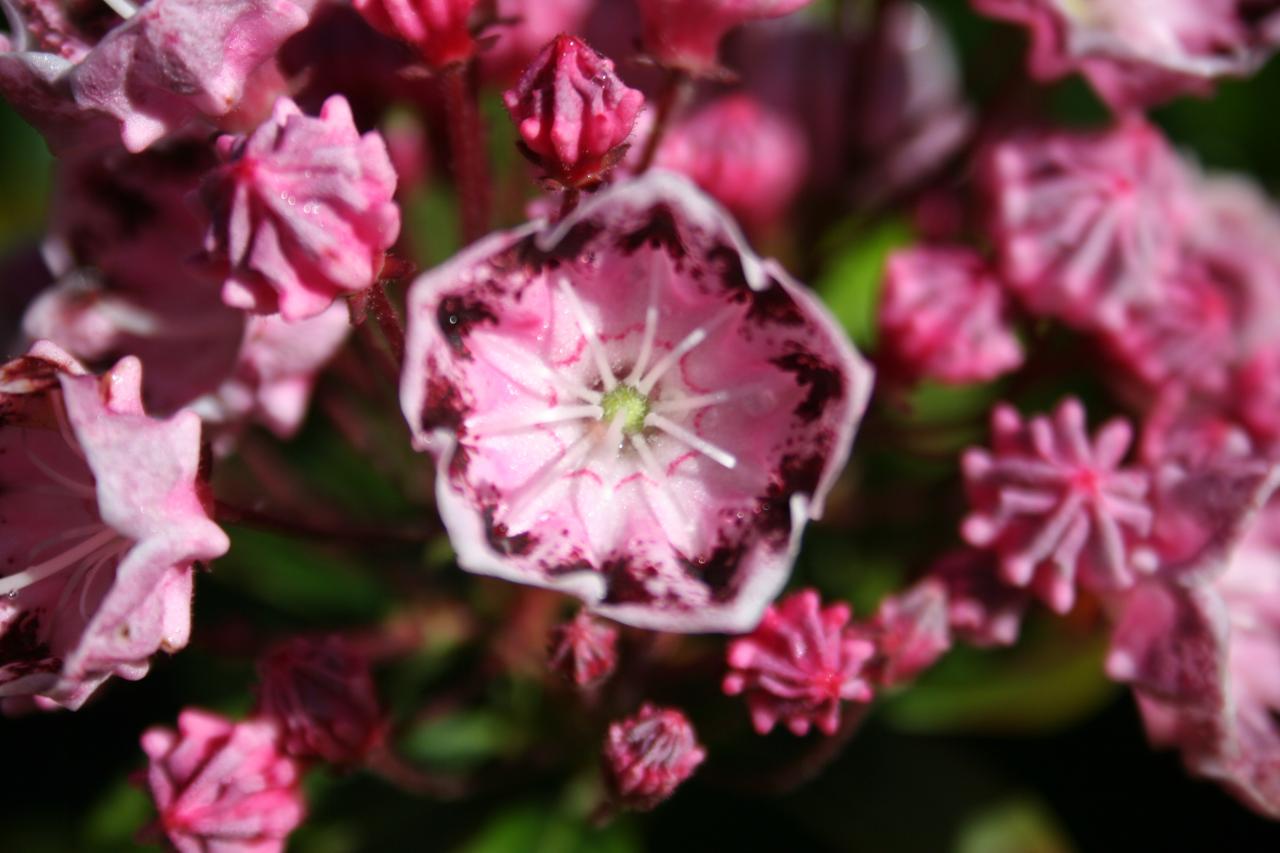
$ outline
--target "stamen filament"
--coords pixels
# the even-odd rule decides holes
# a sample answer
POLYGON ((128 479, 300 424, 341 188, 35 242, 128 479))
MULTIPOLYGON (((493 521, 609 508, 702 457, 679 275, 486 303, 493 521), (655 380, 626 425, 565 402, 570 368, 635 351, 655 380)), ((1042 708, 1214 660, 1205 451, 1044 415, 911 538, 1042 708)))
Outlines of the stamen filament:
POLYGON ((519 489, 513 499, 505 520, 510 533, 517 534, 524 531, 523 516, 531 505, 549 486, 573 469, 594 447, 598 439, 598 434, 593 430, 588 430, 564 451, 561 456, 538 473, 519 489))
MULTIPOLYGON (((529 368, 541 378, 553 385, 559 390, 577 397, 583 402, 599 405, 603 398, 603 394, 588 388, 572 379, 562 375, 548 364, 538 355, 524 348, 510 343, 495 336, 486 347, 486 353, 482 358, 496 369, 508 376, 511 365, 519 365, 523 368, 529 368)), ((513 380, 519 384, 521 377, 514 376, 513 380)))
POLYGON ((650 413, 645 420, 645 424, 663 432, 716 462, 726 468, 731 470, 736 467, 737 461, 735 457, 689 430, 661 415, 656 413, 650 413))
POLYGON ((673 414, 691 411, 717 405, 731 399, 733 395, 728 391, 718 391, 711 393, 683 398, 676 398, 658 401, 652 405, 652 411, 662 414, 673 414))
POLYGON ((580 330, 585 337, 606 391, 611 391, 617 386, 618 380, 612 369, 596 328, 574 290, 567 279, 560 278, 559 286, 570 306, 580 330))
POLYGON ((42 473, 59 486, 67 490, 76 496, 91 500, 97 497, 96 489, 91 485, 76 481, 54 469, 26 446, 27 438, 27 433, 23 430, 22 437, 27 457, 42 473))
POLYGON ((107 5, 122 18, 127 20, 136 15, 139 8, 127 0, 103 0, 107 5))
POLYGON ((666 354, 638 384, 637 389, 643 394, 648 395, 659 380, 687 354, 704 342, 736 309, 731 307, 718 315, 709 322, 693 330, 672 350, 666 354))
POLYGON ((656 260, 651 268, 649 297, 645 313, 645 324, 639 356, 632 369, 624 381, 628 385, 634 385, 648 367, 653 353, 653 349, 659 317, 659 310, 657 306, 657 298, 659 286, 659 265, 661 261, 656 260))
POLYGON ((604 415, 603 409, 597 405, 556 406, 544 412, 523 417, 514 417, 506 418, 500 414, 484 415, 468 418, 465 424, 467 431, 479 435, 489 435, 521 431, 542 425, 582 419, 598 420, 604 415))
POLYGON ((102 531, 50 560, 27 568, 22 571, 0 579, 0 596, 16 592, 47 578, 89 557, 97 550, 119 538, 119 534, 111 528, 105 527, 102 531))

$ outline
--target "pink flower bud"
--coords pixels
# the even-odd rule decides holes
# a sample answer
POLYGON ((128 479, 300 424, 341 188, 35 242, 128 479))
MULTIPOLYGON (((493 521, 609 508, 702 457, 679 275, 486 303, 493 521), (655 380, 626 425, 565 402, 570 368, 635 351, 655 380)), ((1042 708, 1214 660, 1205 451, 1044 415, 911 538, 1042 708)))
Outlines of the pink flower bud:
POLYGON ((755 633, 730 643, 727 660, 731 670, 722 683, 725 694, 745 694, 755 729, 763 735, 781 721, 796 735, 805 735, 814 724, 828 736, 837 730, 842 701, 869 702, 873 693, 862 672, 875 653, 874 645, 848 628, 851 612, 848 606, 839 602, 823 609, 817 592, 807 588, 769 607, 755 633))
POLYGON ((650 810, 670 797, 683 782, 689 778, 706 757, 705 750, 698 744, 694 730, 682 711, 672 708, 662 708, 646 703, 637 715, 611 724, 603 755, 607 781, 618 806, 639 811, 650 810))
POLYGON ((617 630, 592 618, 586 610, 581 610, 574 619, 556 627, 552 632, 548 653, 548 666, 582 689, 597 686, 612 674, 617 664, 617 630))
POLYGON ((952 642, 949 626, 948 591, 940 580, 929 578, 883 601, 866 633, 877 649, 874 672, 877 682, 887 687, 909 682, 934 664, 951 648, 952 642))
POLYGON ((300 824, 304 813, 298 764, 278 750, 276 726, 262 719, 237 723, 203 710, 189 709, 179 714, 177 731, 156 727, 142 734, 142 747, 150 761, 147 782, 160 815, 158 824, 179 853, 203 853, 215 850, 227 853, 277 853, 284 850, 287 836, 300 824))
POLYGON ((643 41, 646 52, 661 64, 697 75, 713 73, 718 69, 718 50, 721 39, 733 28, 747 21, 782 17, 809 5, 812 0, 638 0, 643 20, 643 41))
POLYGON ((1149 478, 1144 471, 1120 467, 1132 439, 1132 427, 1122 419, 1110 420, 1090 441, 1083 406, 1076 399, 1066 399, 1051 416, 1036 416, 1026 423, 1011 406, 1001 405, 993 411, 993 452, 972 448, 962 457, 965 480, 973 510, 962 525, 963 536, 972 546, 992 549, 999 553, 1003 578, 1012 585, 1032 588, 1056 611, 1063 614, 1073 608, 1078 581, 1097 591, 1130 587, 1144 566, 1134 557, 1136 541, 1150 532, 1153 516, 1148 500, 1149 478))
POLYGON ((476 44, 471 31, 471 16, 479 0, 354 0, 355 7, 375 29, 413 45, 420 53, 427 64, 435 69, 470 60, 476 51, 476 44))
POLYGON ((259 671, 262 682, 259 697, 260 712, 280 726, 283 749, 299 759, 317 758, 338 765, 356 764, 383 741, 384 720, 367 660, 339 636, 322 638, 296 638, 277 647, 260 662, 259 671))
POLYGON ((201 192, 214 220, 205 241, 210 257, 227 268, 222 298, 233 307, 268 314, 278 312, 288 321, 298 321, 320 314, 341 294, 363 290, 373 284, 381 269, 385 251, 394 243, 400 228, 399 210, 393 201, 396 179, 384 141, 376 132, 359 135, 346 99, 335 95, 326 101, 318 118, 307 117, 288 98, 278 101, 272 118, 247 138, 223 137, 219 148, 226 165, 211 175, 201 192))
POLYGON ((527 155, 545 169, 549 178, 569 188, 594 184, 621 159, 645 98, 639 91, 628 88, 614 72, 614 64, 574 36, 560 35, 544 48, 525 71, 517 85, 504 94, 504 102, 517 128, 527 155))

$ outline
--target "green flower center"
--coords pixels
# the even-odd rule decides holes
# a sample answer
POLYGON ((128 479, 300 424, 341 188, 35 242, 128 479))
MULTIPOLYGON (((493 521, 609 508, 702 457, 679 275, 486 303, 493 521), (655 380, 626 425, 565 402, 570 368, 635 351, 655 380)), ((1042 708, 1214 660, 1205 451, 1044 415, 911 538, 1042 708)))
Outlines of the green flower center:
POLYGON ((631 435, 641 433, 645 427, 645 420, 650 410, 650 402, 647 396, 630 385, 620 384, 606 394, 600 404, 603 410, 603 422, 611 423, 621 415, 624 434, 631 435))

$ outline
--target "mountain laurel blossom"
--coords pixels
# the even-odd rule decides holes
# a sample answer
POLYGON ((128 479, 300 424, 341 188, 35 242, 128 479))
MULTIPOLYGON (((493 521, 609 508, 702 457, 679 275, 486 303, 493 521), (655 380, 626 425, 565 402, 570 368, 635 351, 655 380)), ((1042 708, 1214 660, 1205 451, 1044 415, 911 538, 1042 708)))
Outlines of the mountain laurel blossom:
POLYGON ((219 557, 230 547, 226 535, 210 519, 204 501, 206 485, 200 472, 200 421, 188 411, 163 422, 144 415, 140 394, 141 368, 137 359, 124 359, 102 377, 92 376, 56 346, 40 341, 25 355, 0 367, 0 511, 6 533, 0 541, 0 646, 0 698, 37 697, 39 703, 76 709, 111 675, 137 681, 147 673, 152 655, 183 649, 188 639, 195 563, 219 557))
POLYGON ((1014 586, 1032 588, 1054 610, 1063 614, 1074 606, 1077 582, 1098 590, 1131 586, 1140 571, 1150 568, 1137 543, 1152 530, 1153 512, 1147 500, 1151 482, 1144 471, 1119 467, 1132 441, 1132 428, 1123 419, 1110 420, 1090 441, 1083 406, 1076 399, 1066 399, 1050 416, 1036 416, 1025 422, 1011 406, 999 405, 992 414, 993 450, 971 449, 961 459, 972 511, 962 523, 962 535, 972 546, 993 549, 999 556, 1003 579, 1014 586))
POLYGON ((603 758, 607 784, 617 805, 628 809, 642 811, 650 810, 671 797, 706 758, 705 750, 699 745, 693 728, 682 711, 672 708, 662 708, 646 703, 636 715, 611 724, 604 747, 603 758))
POLYGON ((413 283, 409 295, 407 353, 400 400, 416 445, 438 459, 437 503, 463 569, 576 594, 593 610, 625 624, 672 631, 748 631, 787 579, 805 523, 816 516, 846 457, 870 390, 872 373, 824 308, 776 264, 758 260, 724 212, 681 177, 658 171, 598 194, 554 228, 537 223, 488 238, 413 283))
POLYGON ((278 101, 271 117, 248 137, 222 137, 217 146, 224 164, 206 180, 201 193, 213 219, 205 242, 210 259, 224 274, 223 299, 233 307, 264 314, 279 313, 287 321, 299 321, 321 314, 340 295, 362 291, 374 284, 381 271, 385 255, 400 233, 400 213, 393 199, 397 181, 384 140, 376 131, 361 135, 356 128, 350 106, 341 95, 327 98, 318 117, 307 116, 287 97, 278 101))
POLYGON ((185 709, 178 717, 177 730, 153 727, 142 734, 141 745, 149 760, 146 783, 159 814, 157 827, 179 853, 282 853, 289 834, 301 823, 305 810, 300 787, 302 771, 297 762, 280 751, 275 723, 258 718, 238 723, 201 709, 185 709))
POLYGON ((389 36, 400 39, 415 47, 428 66, 439 69, 469 60, 476 54, 477 45, 472 33, 472 16, 480 0, 354 0, 354 6, 375 29, 389 36))
POLYGON ((722 685, 728 695, 744 695, 757 733, 766 734, 780 721, 795 735, 806 735, 813 726, 829 736, 839 728, 841 707, 844 701, 869 702, 873 692, 864 669, 876 654, 876 646, 850 627, 851 609, 840 601, 823 608, 817 591, 806 588, 769 607, 756 630, 748 636, 731 641, 727 658, 730 670, 722 685))
POLYGON ((643 22, 643 44, 648 55, 662 65, 696 75, 715 74, 719 71, 718 53, 720 42, 729 31, 745 22, 785 16, 809 5, 813 0, 638 0, 643 22))
POLYGON ((572 619, 556 627, 551 634, 548 651, 548 667, 579 688, 587 689, 599 686, 612 675, 617 665, 618 630, 592 617, 583 609, 572 619))

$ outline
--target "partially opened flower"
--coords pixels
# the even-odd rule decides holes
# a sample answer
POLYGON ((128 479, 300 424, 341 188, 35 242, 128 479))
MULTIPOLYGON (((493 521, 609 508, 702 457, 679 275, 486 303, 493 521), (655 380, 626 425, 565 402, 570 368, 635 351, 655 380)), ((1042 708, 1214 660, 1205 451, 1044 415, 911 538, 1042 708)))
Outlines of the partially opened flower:
POLYGON ((1209 537, 1195 567, 1177 572, 1173 577, 1147 580, 1113 602, 1117 622, 1107 666, 1110 676, 1133 685, 1152 742, 1179 748, 1190 771, 1217 781, 1250 806, 1271 817, 1280 818, 1280 732, 1275 723, 1280 710, 1280 550, 1274 509, 1257 514, 1278 481, 1273 468, 1249 501, 1210 507, 1207 517, 1234 514, 1237 523, 1222 526, 1220 534, 1209 537))
POLYGON ((977 253, 963 248, 921 247, 895 252, 887 263, 879 316, 884 353, 895 369, 910 377, 923 377, 949 383, 986 382, 1021 366, 1024 356, 1022 347, 1009 324, 1009 307, 1000 284, 977 253))
POLYGON ((23 10, 15 18, 22 25, 10 50, 0 55, 0 90, 29 121, 42 131, 54 149, 102 145, 101 125, 114 123, 125 146, 135 153, 196 119, 222 120, 238 109, 259 70, 270 65, 283 42, 307 23, 308 14, 292 0, 228 0, 214 4, 197 0, 152 0, 137 7, 125 1, 110 5, 132 13, 98 38, 91 27, 83 27, 51 2, 14 4, 23 10))
POLYGON ((606 779, 616 803, 623 808, 642 811, 649 810, 666 800, 689 778, 706 757, 705 750, 698 744, 694 730, 685 715, 679 709, 659 707, 646 703, 636 715, 610 725, 603 755, 606 779))
POLYGON ((1132 440, 1132 430, 1124 419, 1111 420, 1089 439, 1083 406, 1076 399, 1066 399, 1051 416, 1036 416, 1026 422, 1008 405, 997 406, 992 416, 993 450, 969 449, 962 459, 971 512, 961 527, 969 544, 997 551, 1004 579, 1015 586, 1032 587, 1056 612, 1066 612, 1073 606, 1078 583, 1097 589, 1117 589, 1133 584, 1143 563, 1136 557, 1137 542, 1150 531, 1153 513, 1148 503, 1149 480, 1146 472, 1120 467, 1132 440))
POLYGON ((808 176, 808 146, 801 129, 785 116, 771 111, 750 95, 739 93, 713 101, 676 126, 664 138, 656 161, 658 165, 687 175, 730 210, 753 233, 764 233, 777 228, 808 176))
POLYGON ((643 24, 643 41, 646 52, 660 64, 696 75, 713 74, 719 69, 718 57, 719 43, 729 31, 745 22, 786 16, 810 4, 813 0, 639 0, 643 24))
POLYGON ((867 676, 882 686, 895 686, 911 681, 938 661, 953 646, 950 628, 949 589, 940 578, 928 577, 914 584, 901 593, 887 597, 881 602, 874 618, 868 625, 858 627, 858 633, 874 644, 875 656, 867 668, 867 676))
POLYGON ((409 294, 407 358, 400 399, 417 447, 431 451, 438 460, 437 503, 464 569, 576 593, 595 610, 624 623, 676 631, 748 631, 785 581, 807 520, 816 516, 844 461, 870 391, 871 373, 826 311, 776 264, 757 260, 723 212, 682 178, 657 172, 602 192, 553 229, 536 224, 488 239, 415 282, 409 294))
POLYGON ((1273 51, 1279 14, 1273 5, 1246 0, 1009 0, 974 0, 974 7, 986 14, 1026 25, 1032 34, 1031 72, 1040 79, 1052 80, 1076 70, 1083 73, 1102 97, 1116 110, 1141 109, 1185 93, 1208 94, 1215 80, 1225 77, 1245 77, 1255 72, 1273 51))
POLYGON ((579 688, 596 687, 611 676, 617 664, 617 646, 618 630, 592 617, 586 610, 582 610, 572 619, 558 626, 552 631, 548 651, 548 667, 579 688))
POLYGON ((845 603, 835 603, 823 608, 817 592, 807 588, 770 607, 753 634, 731 641, 728 652, 729 673, 722 684, 727 695, 744 695, 757 733, 766 734, 780 721, 796 735, 806 735, 813 725, 826 735, 834 734, 839 725, 842 705, 845 701, 868 702, 873 694, 865 669, 877 651, 875 645, 850 626, 851 610, 845 603))
POLYGON ((575 188, 594 184, 623 157, 645 97, 641 92, 627 87, 615 73, 613 62, 596 52, 575 36, 559 35, 544 47, 525 70, 517 85, 504 94, 504 104, 516 125, 526 154, 544 169, 548 178, 566 187, 575 188))
POLYGON ((194 564, 223 555, 230 543, 209 517, 203 499, 205 486, 200 471, 200 422, 191 412, 161 422, 144 415, 140 395, 141 369, 136 359, 126 359, 101 378, 92 376, 59 349, 42 341, 23 357, 0 366, 0 515, 5 521, 5 535, 0 542, 0 635, 4 651, 0 663, 0 697, 36 696, 74 710, 112 674, 134 681, 144 676, 156 651, 178 651, 189 637, 194 564))
POLYGON ((140 739, 149 761, 146 782, 159 814, 158 827, 179 853, 274 853, 283 852, 289 834, 301 823, 305 810, 300 789, 301 771, 296 762, 280 751, 275 723, 260 718, 237 723, 202 709, 185 709, 178 717, 177 731, 159 727, 148 729, 140 739))
POLYGON ((278 101, 272 117, 247 138, 223 137, 218 145, 225 164, 206 181, 202 194, 214 220, 205 242, 211 259, 224 270, 223 298, 230 306, 266 314, 279 312, 286 321, 298 321, 321 314, 338 296, 370 287, 380 275, 386 250, 394 243, 400 228, 399 210, 393 200, 396 178, 384 141, 375 131, 360 136, 345 98, 335 95, 326 101, 318 117, 305 116, 288 98, 278 101))
POLYGON ((1031 309, 1088 330, 1122 326, 1129 307, 1155 304, 1164 297, 1166 281, 1180 266, 1184 241, 1193 210, 1185 168, 1158 130, 1142 121, 1130 120, 1102 133, 1082 134, 1056 131, 1012 136, 997 143, 987 152, 984 176, 1002 275, 1031 309))
POLYGON ((403 40, 416 48, 423 59, 430 67, 439 69, 472 59, 478 47, 472 33, 472 16, 480 0, 354 0, 354 6, 374 28, 387 35, 403 40))
POLYGON ((386 730, 386 717, 381 709, 368 660, 351 643, 338 636, 315 638, 299 637, 281 644, 269 652, 259 663, 260 682, 258 713, 277 724, 283 750, 297 759, 319 759, 338 765, 356 765, 382 743, 386 730))

